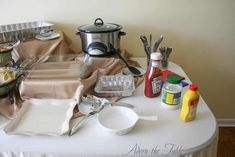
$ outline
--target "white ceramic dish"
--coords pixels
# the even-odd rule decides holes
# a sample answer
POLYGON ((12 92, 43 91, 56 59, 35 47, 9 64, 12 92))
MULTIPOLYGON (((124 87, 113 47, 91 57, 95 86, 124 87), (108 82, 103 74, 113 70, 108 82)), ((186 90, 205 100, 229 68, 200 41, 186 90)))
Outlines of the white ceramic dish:
POLYGON ((123 70, 123 74, 128 75, 137 76, 141 76, 145 74, 146 72, 147 71, 139 67, 135 67, 140 71, 140 74, 133 74, 128 68, 124 68, 123 70))
POLYGON ((60 34, 58 33, 52 32, 51 35, 47 36, 46 36, 39 34, 35 36, 36 39, 44 41, 46 40, 50 40, 55 39, 60 37, 60 34))
POLYGON ((62 135, 68 132, 69 128, 69 122, 73 114, 73 110, 76 104, 76 101, 72 99, 29 99, 24 102, 22 107, 17 114, 17 117, 6 125, 4 129, 5 133, 10 134, 15 134, 34 135, 39 134, 50 135, 55 136, 62 135))
POLYGON ((157 116, 142 117, 137 115, 134 111, 128 108, 119 106, 113 106, 115 107, 111 107, 103 109, 98 115, 98 120, 101 126, 108 131, 118 135, 122 135, 126 134, 132 130, 136 124, 139 119, 148 120, 154 120, 154 121, 158 119, 157 116))

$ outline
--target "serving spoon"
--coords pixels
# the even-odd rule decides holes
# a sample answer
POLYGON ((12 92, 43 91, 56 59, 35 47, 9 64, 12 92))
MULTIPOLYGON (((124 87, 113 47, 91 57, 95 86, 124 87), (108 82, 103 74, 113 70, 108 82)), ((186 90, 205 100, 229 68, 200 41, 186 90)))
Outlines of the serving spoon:
POLYGON ((112 51, 116 54, 117 54, 120 59, 125 63, 127 67, 130 71, 131 72, 134 74, 138 75, 142 73, 138 70, 138 69, 134 67, 129 65, 127 61, 123 58, 119 52, 115 49, 111 43, 109 43, 109 46, 111 50, 112 51))

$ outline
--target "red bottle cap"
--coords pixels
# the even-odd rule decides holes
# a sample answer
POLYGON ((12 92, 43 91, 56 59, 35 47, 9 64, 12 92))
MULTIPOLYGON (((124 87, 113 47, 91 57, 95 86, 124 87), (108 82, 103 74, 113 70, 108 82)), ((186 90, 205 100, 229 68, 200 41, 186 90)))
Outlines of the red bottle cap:
POLYGON ((193 91, 197 91, 198 90, 198 86, 195 84, 191 84, 189 87, 189 89, 193 91))

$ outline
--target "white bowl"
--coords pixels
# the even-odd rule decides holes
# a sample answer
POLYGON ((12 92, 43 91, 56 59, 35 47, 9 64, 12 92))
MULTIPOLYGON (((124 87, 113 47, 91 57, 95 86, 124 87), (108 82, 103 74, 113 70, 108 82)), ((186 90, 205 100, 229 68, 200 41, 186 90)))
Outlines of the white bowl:
POLYGON ((139 119, 150 120, 157 120, 157 116, 143 117, 138 116, 134 111, 128 108, 120 106, 112 106, 114 107, 109 107, 102 110, 98 115, 98 120, 101 126, 108 131, 114 133, 118 135, 123 135, 129 133, 134 127, 139 119))

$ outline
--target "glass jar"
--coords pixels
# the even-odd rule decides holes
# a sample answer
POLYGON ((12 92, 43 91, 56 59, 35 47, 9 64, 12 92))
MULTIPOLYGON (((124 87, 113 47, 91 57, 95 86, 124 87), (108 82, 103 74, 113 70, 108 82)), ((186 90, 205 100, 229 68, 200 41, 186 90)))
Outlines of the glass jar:
POLYGON ((163 84, 161 99, 161 103, 164 108, 169 109, 178 109, 180 104, 181 96, 182 86, 180 84, 181 81, 179 76, 174 74, 170 74, 168 75, 167 76, 166 81, 164 85, 163 84))

